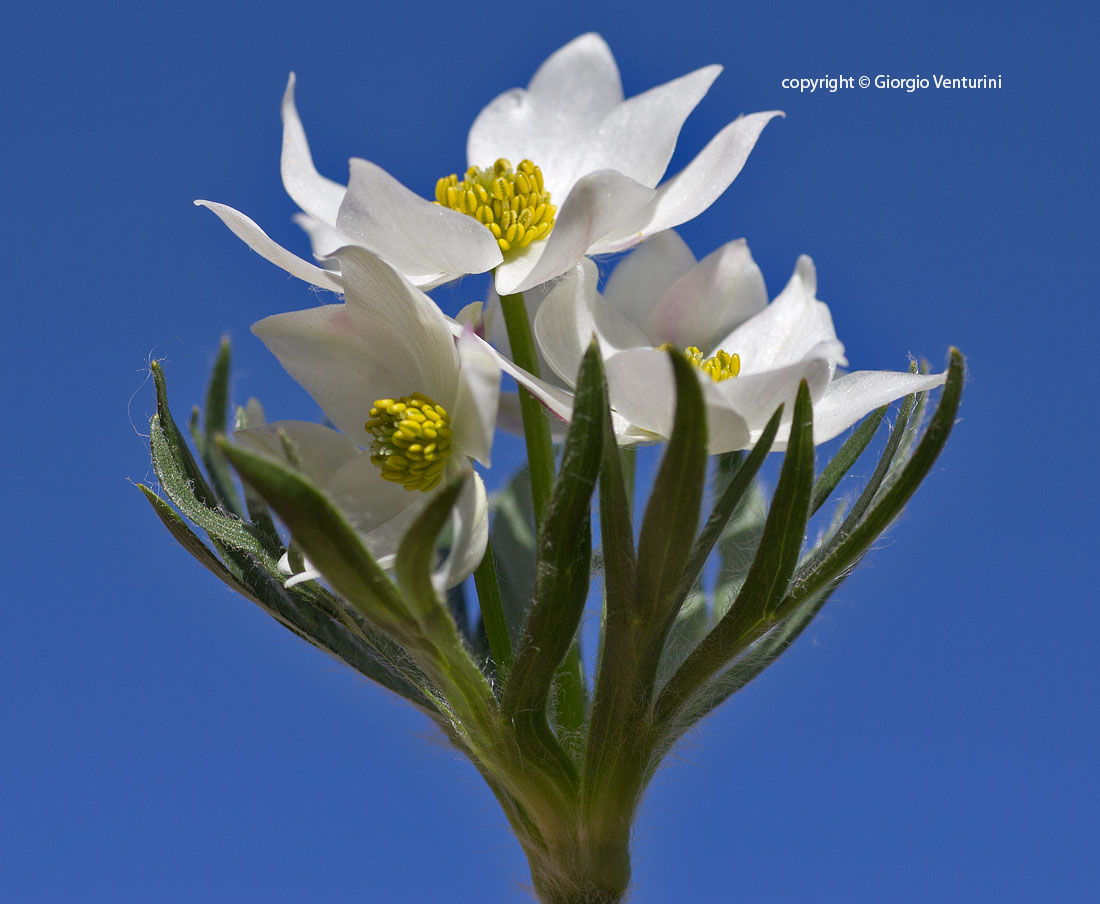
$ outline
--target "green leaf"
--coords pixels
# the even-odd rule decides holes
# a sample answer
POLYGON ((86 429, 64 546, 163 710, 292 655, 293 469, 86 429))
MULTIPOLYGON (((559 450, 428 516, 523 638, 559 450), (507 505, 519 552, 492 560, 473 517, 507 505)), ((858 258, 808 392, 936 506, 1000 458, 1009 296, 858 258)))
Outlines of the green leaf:
POLYGON ((870 443, 889 407, 888 405, 879 408, 864 419, 858 427, 845 441, 824 469, 815 484, 813 499, 811 506, 811 515, 817 512, 870 443))
POLYGON ((481 615, 481 622, 500 684, 505 683, 513 662, 513 654, 509 629, 502 601, 491 538, 486 547, 485 555, 474 574, 481 615))
POLYGON ((908 395, 902 401, 897 420, 889 436, 883 452, 870 478, 835 535, 835 543, 851 532, 871 504, 889 471, 905 432, 914 405, 915 395, 908 395))
POLYGON ((448 522, 452 510, 468 476, 464 475, 439 489, 423 509, 402 539, 396 556, 395 575, 406 604, 412 603, 412 610, 418 619, 435 619, 437 612, 445 612, 445 607, 432 582, 432 574, 436 561, 436 541, 448 522))
POLYGON ((212 438, 227 432, 229 404, 229 381, 231 358, 229 338, 223 338, 207 389, 203 427, 204 441, 200 449, 215 492, 225 509, 242 517, 247 513, 241 502, 226 460, 212 438))
POLYGON ((493 511, 490 540, 493 549, 503 612, 508 626, 509 636, 513 647, 520 641, 533 595, 535 566, 537 556, 535 524, 529 474, 525 466, 515 474, 505 488, 492 496, 490 501, 493 511))
MULTIPOLYGON (((781 419, 784 406, 780 405, 765 427, 759 439, 748 456, 744 458, 730 476, 706 524, 692 547, 681 576, 677 592, 679 599, 683 599, 697 583, 712 549, 733 515, 741 506, 746 494, 755 484, 755 478, 773 444, 781 419)), ((724 611, 728 604, 721 606, 724 611)))
MULTIPOLYGON (((681 734, 739 690, 746 686, 784 653, 822 609, 836 585, 834 584, 805 601, 784 620, 780 622, 753 644, 727 668, 711 680, 694 695, 678 715, 673 737, 681 734)), ((666 746, 673 738, 665 740, 666 746)))
POLYGON ((165 502, 149 487, 139 483, 138 488, 144 495, 163 524, 182 547, 186 550, 202 565, 229 587, 264 608, 264 603, 253 594, 250 588, 238 580, 203 542, 189 529, 184 521, 169 504, 165 502))
POLYGON ((807 384, 803 381, 799 387, 783 466, 757 553, 741 591, 731 608, 687 659, 665 686, 656 704, 656 721, 669 728, 676 721, 678 710, 708 681, 748 644, 773 625, 777 608, 783 599, 796 566, 804 537, 814 479, 814 449, 812 433, 812 402, 807 384))
POLYGON ((294 598, 299 594, 287 591, 265 574, 261 563, 231 549, 225 549, 226 555, 238 554, 232 571, 190 530, 180 516, 148 487, 138 485, 161 521, 177 541, 198 561, 229 587, 255 604, 298 636, 395 693, 438 717, 439 707, 426 689, 427 681, 396 645, 380 634, 364 634, 362 626, 352 631, 338 617, 316 611, 312 601, 294 598))
POLYGON ((637 557, 636 616, 650 622, 649 634, 655 644, 662 643, 680 600, 676 595, 698 528, 707 464, 706 407, 696 368, 680 352, 669 350, 676 383, 676 408, 672 433, 646 507, 639 536, 637 557))
POLYGON ((754 481, 748 491, 743 494, 722 532, 717 544, 719 555, 718 575, 713 592, 713 618, 716 622, 725 615, 744 585, 763 536, 768 510, 768 504, 759 482, 754 481))
POLYGON ((159 362, 152 361, 150 367, 154 380, 157 404, 157 415, 166 445, 177 462, 185 480, 191 484, 191 493, 197 501, 207 508, 217 508, 218 501, 188 447, 171 414, 168 403, 165 376, 159 362))
POLYGON ((816 557, 800 570, 793 583, 783 608, 794 608, 847 572, 897 516, 926 476, 946 443, 958 411, 965 374, 965 362, 959 350, 952 348, 946 381, 939 404, 919 443, 899 475, 865 512, 863 519, 822 555, 816 557))
POLYGON ((683 598, 676 593, 698 524, 707 463, 706 409, 697 371, 679 351, 668 351, 676 385, 676 406, 672 433, 645 510, 634 566, 622 478, 615 479, 615 460, 605 453, 605 478, 612 492, 606 501, 601 497, 602 531, 612 530, 611 570, 606 572, 606 609, 603 643, 585 761, 584 808, 585 824, 596 838, 616 838, 630 821, 651 765, 647 715, 665 644, 683 598))
MULTIPOLYGON (((269 508, 262 498, 246 483, 241 483, 247 514, 257 531, 258 535, 268 548, 282 553, 283 545, 269 508)), ((263 410, 258 400, 252 398, 247 407, 238 407, 235 416, 234 430, 239 430, 262 426, 265 422, 263 410)))
POLYGON ((503 711, 516 725, 521 748, 545 769, 555 771, 559 778, 573 784, 576 780, 574 767, 549 730, 546 713, 550 690, 557 668, 573 646, 588 593, 591 550, 590 505, 601 460, 606 391, 599 348, 594 342, 585 354, 578 379, 573 418, 565 443, 561 467, 539 534, 534 597, 525 632, 500 703, 503 711))
POLYGON ((341 595, 372 621, 385 627, 407 627, 410 617, 395 587, 375 561, 345 517, 328 498, 299 472, 274 459, 231 444, 222 437, 217 440, 225 456, 246 482, 250 483, 288 526, 294 539, 312 563, 341 595))
POLYGON ((261 559, 267 567, 274 569, 275 561, 250 525, 224 513, 211 502, 213 495, 207 495, 205 504, 196 492, 210 493, 204 483, 197 488, 187 462, 193 462, 178 430, 166 430, 159 413, 150 420, 150 441, 154 470, 162 487, 174 505, 194 524, 207 532, 210 536, 235 548, 246 550, 261 559))

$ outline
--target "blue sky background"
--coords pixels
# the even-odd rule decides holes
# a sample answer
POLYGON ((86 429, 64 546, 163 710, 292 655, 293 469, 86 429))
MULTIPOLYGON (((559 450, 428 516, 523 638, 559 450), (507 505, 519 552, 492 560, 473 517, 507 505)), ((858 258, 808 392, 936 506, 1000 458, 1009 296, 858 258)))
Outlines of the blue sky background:
POLYGON ((273 416, 315 417, 316 411, 248 330, 260 316, 314 304, 310 290, 252 254, 192 198, 205 197, 237 206, 291 247, 306 250, 279 181, 279 101, 290 69, 319 170, 343 181, 349 156, 367 156, 427 195, 437 177, 462 168, 468 123, 497 92, 526 82, 544 56, 585 30, 599 30, 613 47, 629 95, 713 61, 727 68, 684 128, 673 172, 737 113, 782 108, 733 187, 683 233, 699 257, 730 238, 746 236, 774 294, 802 251, 811 254, 853 367, 902 369, 910 352, 940 363, 952 343, 969 355, 970 375, 959 424, 935 472, 882 545, 783 660, 696 730, 654 782, 637 829, 634 904, 675 901, 1092 901, 1097 894, 1097 513, 1095 370, 1096 118, 1095 11, 1065 5, 648 3, 487 11, 428 3, 400 11, 363 3, 220 3, 41 5, 6 16, 3 162, 7 328, 3 331, 5 620, 0 642, 0 900, 24 902, 527 901, 525 861, 477 773, 433 736, 425 719, 305 645, 216 582, 172 542, 130 482, 152 480, 144 436, 153 404, 146 362, 163 358, 178 415, 199 400, 222 333, 235 339, 235 398, 260 395, 273 416), (784 76, 1002 75, 1001 91, 859 90, 801 95, 779 87, 784 76))

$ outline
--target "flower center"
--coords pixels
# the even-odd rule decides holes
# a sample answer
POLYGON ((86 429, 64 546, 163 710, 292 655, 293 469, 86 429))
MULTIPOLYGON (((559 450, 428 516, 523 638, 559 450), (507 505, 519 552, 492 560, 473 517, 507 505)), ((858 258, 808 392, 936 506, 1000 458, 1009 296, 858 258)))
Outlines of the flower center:
MULTIPOLYGON (((735 353, 731 355, 720 348, 713 356, 704 358, 703 354, 700 349, 694 346, 689 346, 681 352, 693 365, 707 374, 715 382, 719 382, 738 376, 740 369, 740 360, 739 355, 735 353)), ((664 343, 658 349, 663 350, 668 350, 673 347, 668 343, 664 343)))
POLYGON ((455 174, 439 179, 436 186, 436 203, 473 217, 487 227, 497 240, 502 252, 525 248, 532 242, 546 237, 553 227, 556 208, 550 201, 550 193, 544 189, 542 172, 531 160, 523 159, 515 171, 508 159, 500 158, 489 168, 469 167, 462 182, 455 174))
POLYGON ((373 437, 370 446, 371 462, 381 470, 384 479, 402 484, 406 490, 430 491, 439 483, 451 451, 452 431, 446 410, 424 394, 416 393, 397 399, 380 399, 375 401, 365 426, 366 432, 373 437))

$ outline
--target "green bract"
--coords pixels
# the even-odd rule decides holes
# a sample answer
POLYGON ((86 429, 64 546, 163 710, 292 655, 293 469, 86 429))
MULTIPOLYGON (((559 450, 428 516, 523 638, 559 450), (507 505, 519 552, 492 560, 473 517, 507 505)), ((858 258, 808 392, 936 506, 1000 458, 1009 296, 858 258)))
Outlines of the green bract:
POLYGON ((458 473, 420 508, 385 570, 339 505, 294 464, 294 454, 270 455, 223 438, 229 351, 225 345, 212 378, 205 421, 191 423, 205 474, 170 417, 161 369, 154 364, 158 409, 151 426, 154 467, 170 505, 142 486, 156 513, 181 544, 213 573, 311 643, 418 706, 473 761, 496 796, 528 858, 537 893, 546 902, 617 902, 630 884, 629 834, 640 800, 661 759, 690 726, 760 673, 803 631, 835 588, 903 508, 942 450, 957 412, 964 375, 963 356, 952 350, 940 403, 921 434, 924 393, 906 397, 865 490, 812 548, 805 545, 806 523, 865 449, 883 418, 880 410, 849 438, 816 478, 813 412, 808 386, 803 382, 789 415, 775 411, 750 451, 720 457, 709 515, 705 513, 707 462, 705 401, 697 371, 681 353, 666 352, 676 385, 676 409, 668 443, 635 538, 629 451, 621 450, 614 434, 601 353, 593 342, 581 361, 571 426, 536 526, 525 481, 517 481, 499 498, 492 544, 506 553, 511 576, 502 595, 490 549, 476 575, 482 622, 476 629, 455 614, 433 580, 441 534, 472 476, 458 473), (592 582, 593 503, 597 501, 603 577, 600 651, 594 675, 582 674, 578 629, 592 582), (278 563, 287 552, 271 515, 285 523, 293 544, 324 580, 285 587, 278 563), (777 486, 767 506, 756 477, 782 422, 790 428, 777 486), (704 580, 704 564, 715 553, 722 563, 717 584, 704 580), (515 597, 516 569, 531 594, 515 597), (206 543, 187 526, 177 510, 207 535, 206 543), (228 465, 243 479, 234 487, 228 465))

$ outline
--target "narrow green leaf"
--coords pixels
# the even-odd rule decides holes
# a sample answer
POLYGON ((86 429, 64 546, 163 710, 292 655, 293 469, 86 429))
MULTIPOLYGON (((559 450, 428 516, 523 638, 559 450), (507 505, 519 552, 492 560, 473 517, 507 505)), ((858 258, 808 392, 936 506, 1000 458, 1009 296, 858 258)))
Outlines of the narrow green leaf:
POLYGON ((637 668, 632 614, 635 598, 637 565, 631 509, 626 472, 633 476, 634 454, 620 452, 613 430, 610 409, 606 407, 603 413, 603 443, 599 481, 599 505, 604 573, 604 613, 584 767, 586 811, 603 807, 603 793, 609 784, 607 773, 619 761, 618 748, 623 735, 622 714, 631 704, 637 668))
POLYGON ((850 569, 897 516, 928 473, 946 443, 958 411, 965 374, 965 361, 958 349, 952 348, 946 381, 939 404, 915 450, 897 478, 869 508, 860 522, 824 555, 817 557, 800 571, 793 583, 783 608, 794 608, 850 569))
POLYGON ((152 489, 142 484, 137 485, 161 521, 180 545, 185 549, 201 564, 232 589, 259 605, 265 605, 253 595, 250 589, 236 578, 215 555, 187 526, 183 520, 170 505, 159 498, 152 489))
POLYGON ((666 641, 659 665, 655 687, 661 688, 706 635, 710 627, 707 594, 700 588, 695 588, 687 596, 682 604, 666 641))
POLYGON ((493 545, 490 538, 485 554, 474 575, 482 621, 490 651, 496 670, 499 683, 504 683, 512 667, 513 657, 509 628, 502 601, 495 564, 493 545))
POLYGON ((214 436, 227 433, 229 405, 229 382, 231 358, 230 344, 227 337, 223 337, 207 389, 203 427, 204 441, 200 448, 204 463, 211 478, 213 488, 222 504, 227 510, 242 517, 246 517, 246 510, 242 505, 226 460, 213 440, 214 436))
POLYGON ((707 459, 706 408, 696 369, 680 352, 669 350, 676 383, 676 408, 672 433, 655 480, 653 489, 646 507, 638 540, 637 603, 638 616, 650 622, 649 635, 661 644, 675 614, 676 590, 682 578, 698 527, 705 480, 707 459))
POLYGON ((836 584, 810 598, 748 648, 727 668, 703 686, 678 713, 675 724, 663 740, 661 750, 665 751, 677 737, 739 690, 746 686, 785 652, 816 616, 824 606, 836 584))
POLYGON ((157 404, 157 414, 167 448, 179 464, 185 478, 192 485, 192 495, 206 508, 216 508, 218 501, 188 447, 171 414, 168 403, 165 377, 159 361, 152 361, 150 367, 154 380, 157 404))
POLYGON ((556 761, 560 777, 575 781, 573 766, 545 726, 549 692, 558 667, 574 643, 588 593, 591 546, 589 511, 601 459, 604 413, 608 404, 599 347, 592 343, 581 364, 572 422, 566 439, 561 468, 539 533, 534 600, 501 702, 502 710, 518 724, 520 745, 548 769, 556 761))
MULTIPOLYGON (((153 466, 162 487, 172 502, 193 523, 215 538, 233 547, 246 550, 274 567, 274 560, 256 536, 251 526, 202 502, 196 495, 196 485, 189 475, 187 464, 190 455, 183 446, 170 444, 168 431, 164 429, 160 413, 151 418, 150 437, 153 466)), ((182 440, 177 429, 175 436, 178 441, 182 440)))
POLYGON ((504 489, 492 495, 490 501, 493 511, 490 535, 490 541, 493 548, 502 607, 512 646, 519 644, 533 595, 536 557, 536 531, 528 469, 522 467, 504 489))
POLYGON ((859 521, 873 500, 889 471, 905 432, 914 405, 915 395, 909 395, 904 398, 900 407, 898 417, 890 434, 883 452, 870 478, 835 535, 835 542, 844 538, 859 521))
MULTIPOLYGON (((283 545, 269 508, 260 496, 246 483, 241 483, 247 514, 256 529, 258 535, 269 549, 276 551, 281 555, 283 545)), ((265 423, 262 407, 257 399, 250 399, 248 408, 238 406, 235 417, 234 431, 260 426, 265 423), (259 413, 255 421, 250 420, 249 409, 253 409, 253 414, 259 413)))
POLYGON ((345 517, 328 498, 299 472, 276 460, 231 444, 222 437, 217 440, 225 456, 242 477, 256 489, 289 528, 294 539, 312 563, 341 595, 373 621, 384 626, 407 626, 409 617, 394 586, 377 564, 345 517))
POLYGON ((847 439, 822 471, 815 484, 811 510, 811 516, 818 511, 872 440, 889 406, 881 407, 867 416, 847 439))
POLYGON ((682 599, 674 595, 698 526, 707 462, 706 409, 697 371, 679 351, 669 351, 676 387, 676 406, 672 433, 644 513, 635 564, 632 560, 631 538, 623 510, 626 503, 614 480, 615 461, 605 454, 605 474, 614 493, 605 505, 601 496, 602 531, 614 530, 613 570, 606 573, 606 609, 604 636, 584 771, 583 806, 585 825, 596 839, 621 838, 623 824, 629 825, 652 764, 647 716, 663 650, 682 599))
POLYGON ((695 585, 716 542, 754 482, 756 475, 772 447, 781 419, 784 406, 780 405, 765 427, 758 441, 733 473, 727 485, 716 503, 708 520, 692 547, 681 576, 677 592, 678 599, 683 600, 695 585))
POLYGON ((803 381, 799 387, 783 466, 757 553, 741 591, 733 605, 668 682, 656 702, 656 719, 664 727, 675 721, 677 712, 701 686, 719 671, 749 642, 771 625, 777 609, 783 599, 796 566, 804 537, 814 479, 814 449, 812 433, 812 402, 807 384, 803 381))
POLYGON ((719 556, 719 569, 712 595, 713 604, 712 619, 715 623, 724 616, 743 587, 762 539, 768 512, 768 505, 763 489, 758 481, 754 481, 750 489, 742 497, 719 537, 717 545, 719 556))
POLYGON ((452 510, 466 479, 465 475, 441 488, 432 498, 403 537, 398 550, 395 568, 395 577, 406 601, 416 604, 414 610, 418 615, 426 615, 441 607, 442 603, 431 579, 436 557, 436 540, 446 525, 452 510))
MULTIPOLYGON (((277 585, 273 587, 269 579, 264 587, 257 586, 263 567, 257 560, 236 560, 234 572, 225 566, 192 531, 174 510, 147 487, 138 485, 161 521, 177 541, 198 561, 229 587, 255 604, 298 636, 385 687, 437 716, 440 711, 424 688, 426 680, 391 641, 377 633, 371 634, 368 642, 361 641, 362 628, 351 632, 339 619, 313 611, 308 603, 294 601, 293 595, 277 585), (247 570, 250 579, 247 583, 242 576, 247 570)), ((233 550, 225 547, 226 555, 233 555, 233 550)))

